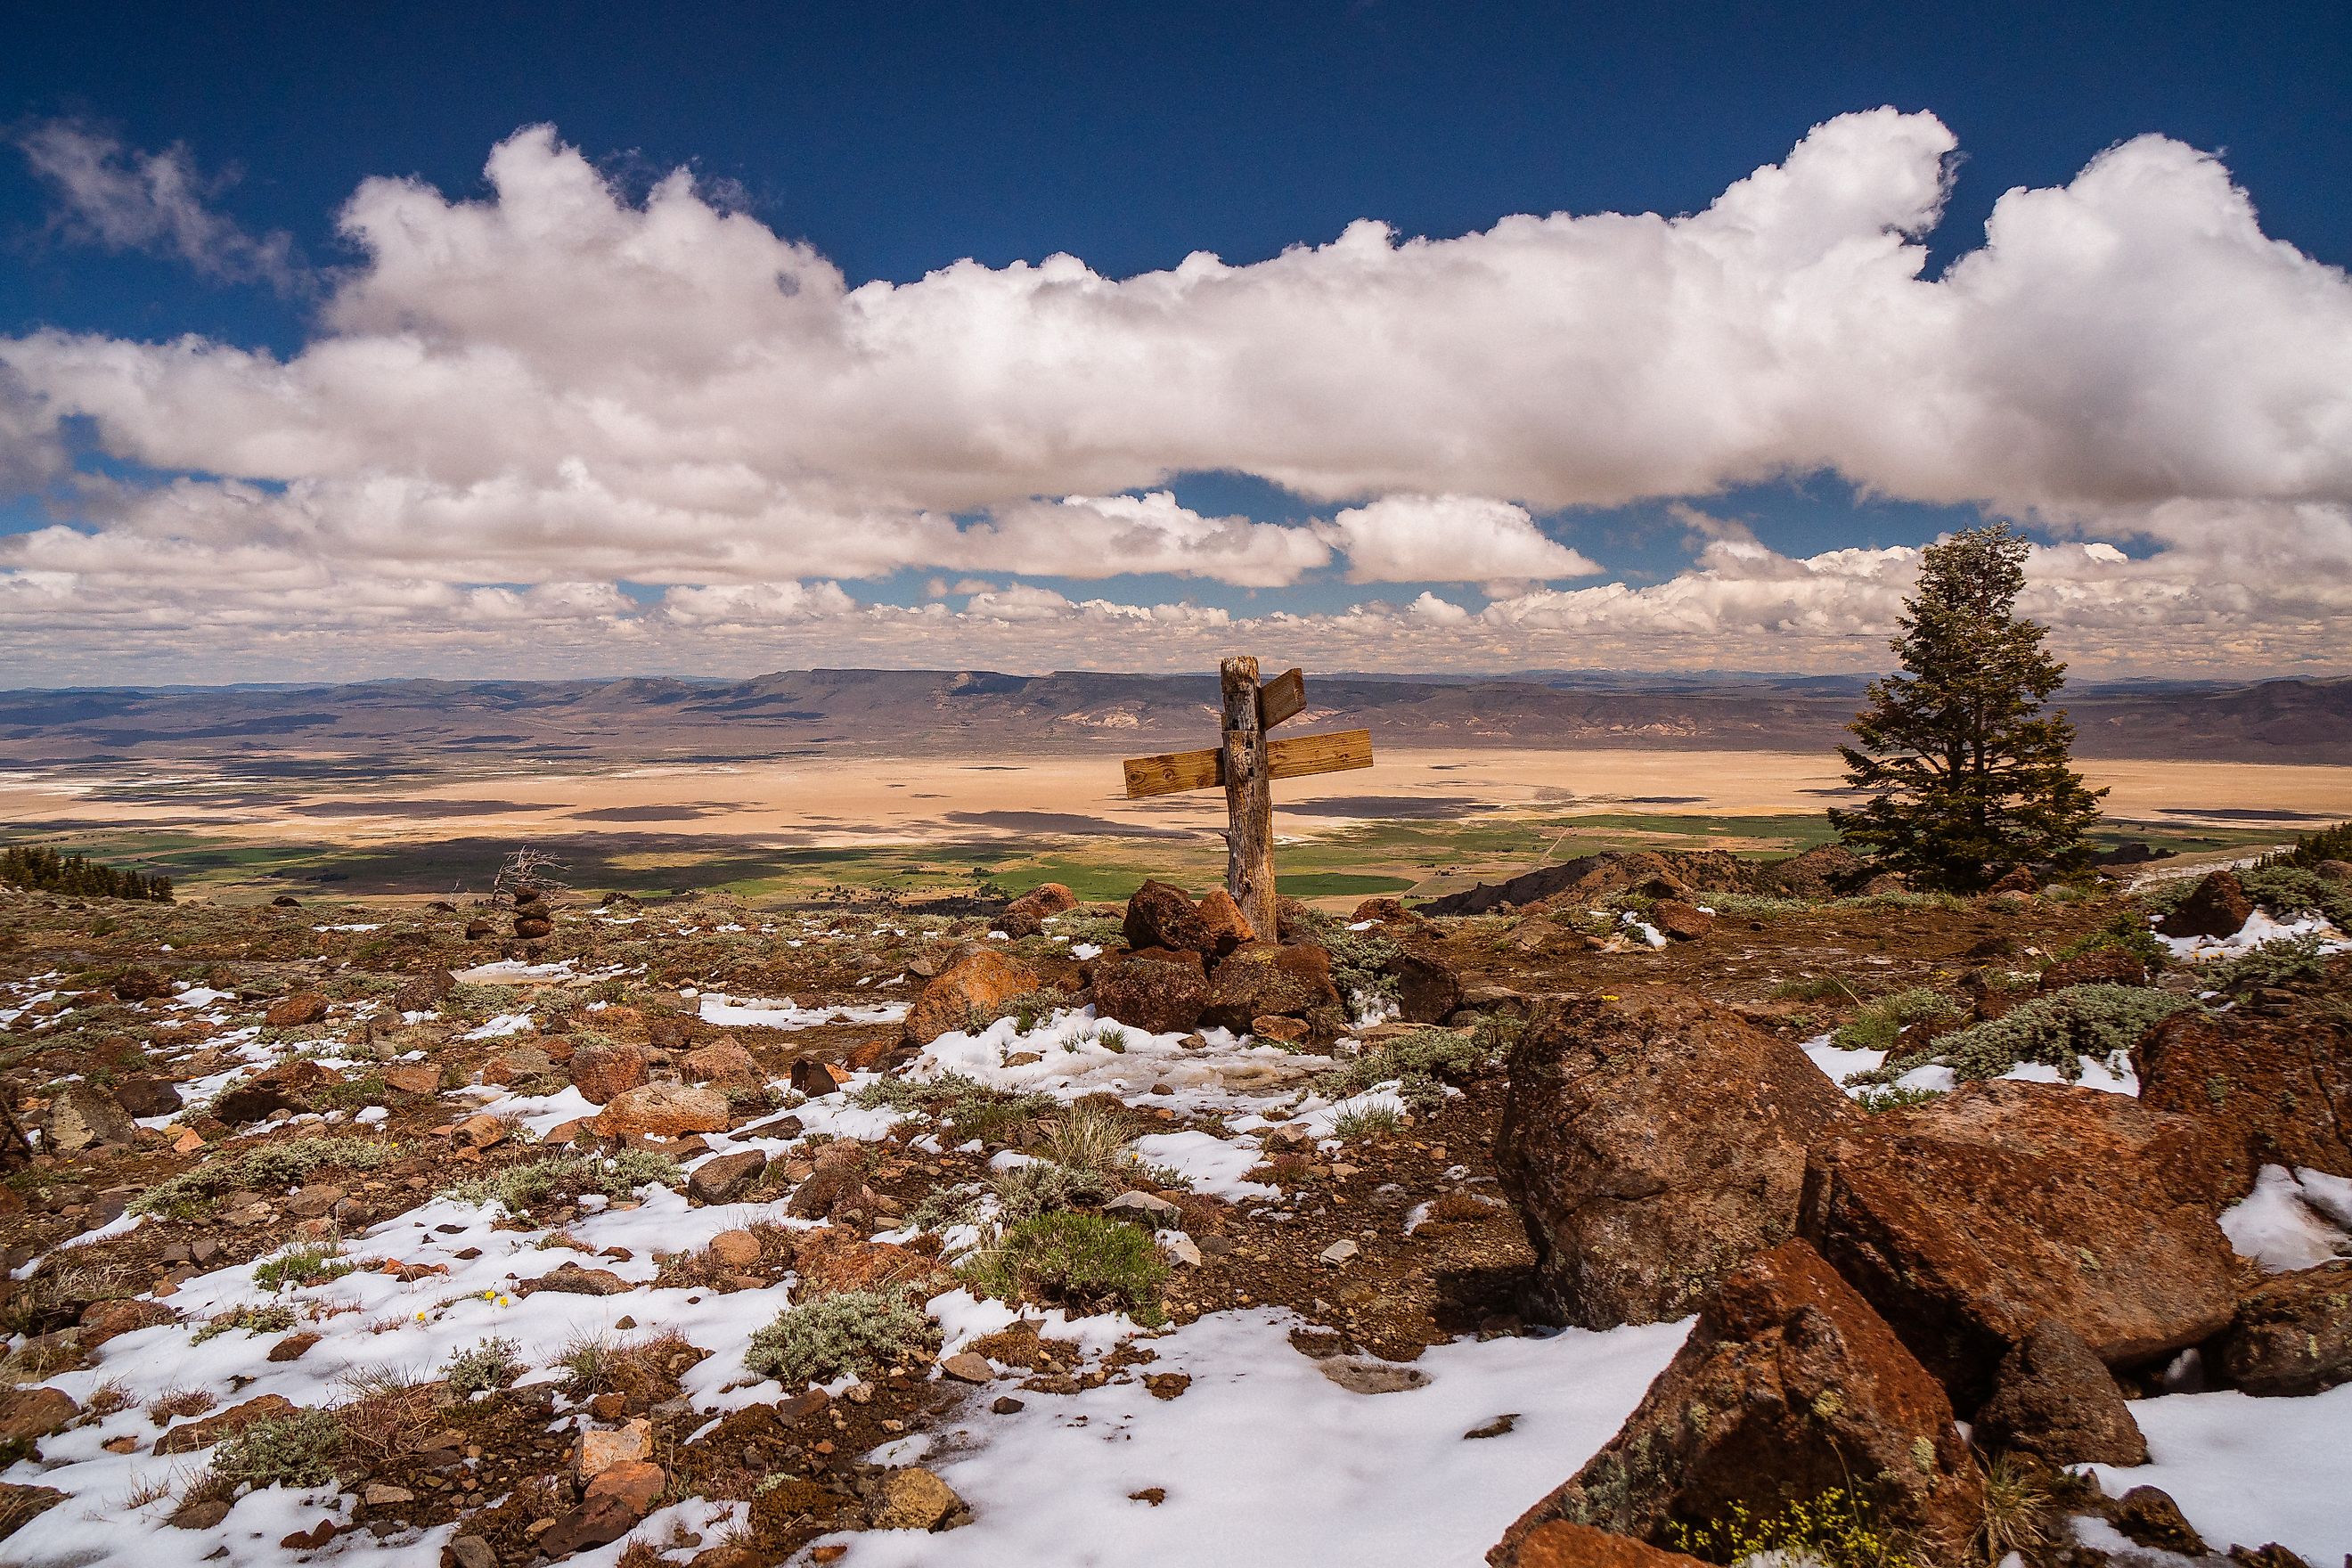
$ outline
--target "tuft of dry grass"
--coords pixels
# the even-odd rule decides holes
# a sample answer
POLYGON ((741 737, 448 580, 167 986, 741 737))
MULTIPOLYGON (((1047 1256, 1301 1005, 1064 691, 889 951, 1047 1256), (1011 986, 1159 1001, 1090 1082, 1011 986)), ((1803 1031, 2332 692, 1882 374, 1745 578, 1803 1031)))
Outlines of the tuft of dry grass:
POLYGON ((136 1404, 136 1394, 126 1382, 119 1378, 107 1380, 95 1387, 82 1405, 82 1418, 85 1423, 95 1423, 131 1408, 136 1404))
POLYGON ((165 1391, 147 1405, 146 1413, 154 1426, 162 1427, 179 1418, 200 1416, 215 1408, 219 1404, 216 1396, 202 1389, 175 1389, 165 1391))

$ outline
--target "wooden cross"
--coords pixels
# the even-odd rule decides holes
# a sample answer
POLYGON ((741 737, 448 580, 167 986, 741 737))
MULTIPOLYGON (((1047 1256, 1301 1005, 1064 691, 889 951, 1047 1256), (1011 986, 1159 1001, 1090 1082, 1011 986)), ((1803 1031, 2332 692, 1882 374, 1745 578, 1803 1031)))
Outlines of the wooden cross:
POLYGON ((1255 658, 1225 658, 1221 664, 1222 744, 1215 748, 1127 759, 1124 763, 1127 797, 1132 799, 1223 785, 1229 815, 1227 889, 1255 929, 1265 940, 1274 940, 1276 924, 1270 781, 1368 767, 1373 763, 1370 730, 1308 734, 1268 742, 1265 732, 1305 709, 1303 672, 1295 668, 1261 685, 1255 658))

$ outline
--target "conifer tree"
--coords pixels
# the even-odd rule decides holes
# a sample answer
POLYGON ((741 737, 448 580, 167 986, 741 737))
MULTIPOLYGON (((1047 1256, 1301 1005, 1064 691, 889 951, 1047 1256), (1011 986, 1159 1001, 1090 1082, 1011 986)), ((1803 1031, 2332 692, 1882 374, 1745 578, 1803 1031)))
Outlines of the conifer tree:
POLYGON ((2063 681, 2064 666, 2043 650, 2044 627, 2014 613, 2029 547, 2008 523, 1965 531, 1925 551, 1919 580, 1892 645, 1904 672, 1871 683, 1867 708, 1850 726, 1858 744, 1840 746, 1851 785, 1875 797, 1855 811, 1831 811, 1832 823, 1857 852, 1927 887, 1964 891, 1979 889, 2014 867, 2032 861, 2078 867, 2088 856, 2084 830, 2097 819, 2104 789, 2091 792, 2070 765, 2074 730, 2063 710, 2045 710, 2046 701, 2063 681))

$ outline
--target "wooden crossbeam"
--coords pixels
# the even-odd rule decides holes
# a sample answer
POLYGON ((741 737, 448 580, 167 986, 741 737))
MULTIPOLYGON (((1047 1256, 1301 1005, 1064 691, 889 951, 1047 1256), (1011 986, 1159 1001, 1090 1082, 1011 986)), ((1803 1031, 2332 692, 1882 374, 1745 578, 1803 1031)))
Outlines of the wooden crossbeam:
MULTIPOLYGON (((1278 780, 1370 767, 1373 760, 1369 729, 1311 734, 1268 741, 1265 745, 1268 777, 1278 780)), ((1133 799, 1220 786, 1224 783, 1223 747, 1125 759, 1126 797, 1133 799)))
POLYGON ((1270 730, 1303 710, 1306 703, 1302 668, 1293 668, 1266 682, 1260 688, 1257 696, 1260 726, 1262 730, 1270 730))

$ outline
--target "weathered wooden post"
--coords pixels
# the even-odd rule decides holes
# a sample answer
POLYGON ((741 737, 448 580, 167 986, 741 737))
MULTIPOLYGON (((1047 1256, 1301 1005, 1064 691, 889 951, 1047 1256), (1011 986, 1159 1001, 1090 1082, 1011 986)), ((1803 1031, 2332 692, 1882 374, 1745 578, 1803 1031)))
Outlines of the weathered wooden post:
POLYGON ((1221 743, 1217 748, 1125 759, 1126 793, 1130 799, 1223 785, 1229 812, 1227 889, 1256 931, 1272 941, 1277 929, 1270 788, 1271 781, 1371 766, 1370 735, 1364 730, 1312 734, 1269 742, 1265 732, 1305 710, 1304 674, 1295 668, 1260 686, 1255 658, 1225 658, 1221 665, 1221 743))
POLYGON ((1276 927, 1270 783, 1259 697, 1258 660, 1249 656, 1223 659, 1221 666, 1223 773, 1229 816, 1226 888, 1254 929, 1270 941, 1276 927))

